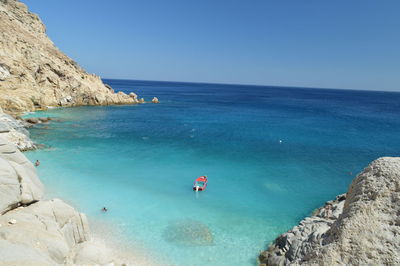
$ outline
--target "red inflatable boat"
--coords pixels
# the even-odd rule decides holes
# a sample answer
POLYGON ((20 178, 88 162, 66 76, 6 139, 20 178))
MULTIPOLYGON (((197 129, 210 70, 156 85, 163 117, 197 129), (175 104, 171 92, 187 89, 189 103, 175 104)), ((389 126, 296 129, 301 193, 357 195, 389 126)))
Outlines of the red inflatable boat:
POLYGON ((198 191, 202 191, 206 189, 207 183, 207 176, 202 176, 198 177, 195 181, 193 186, 193 190, 198 191))

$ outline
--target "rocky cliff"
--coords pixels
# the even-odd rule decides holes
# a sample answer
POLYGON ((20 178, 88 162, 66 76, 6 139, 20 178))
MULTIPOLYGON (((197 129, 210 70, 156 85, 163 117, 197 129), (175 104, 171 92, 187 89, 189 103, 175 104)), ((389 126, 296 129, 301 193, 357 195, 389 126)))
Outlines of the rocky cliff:
POLYGON ((305 219, 297 226, 280 236, 270 245, 268 249, 259 255, 260 265, 400 265, 400 158, 384 157, 374 161, 361 173, 353 180, 346 195, 338 196, 336 200, 330 202, 316 211, 314 215, 305 219))
POLYGON ((127 104, 138 103, 136 94, 115 93, 110 87, 103 84, 99 77, 87 73, 57 48, 46 35, 44 26, 37 15, 30 13, 25 5, 15 0, 0 0, 0 172, 0 265, 75 265, 122 264, 120 252, 105 247, 104 240, 94 240, 90 233, 86 216, 59 199, 43 200, 44 188, 36 173, 36 169, 32 164, 20 151, 34 148, 34 144, 30 139, 23 120, 17 120, 9 114, 46 108, 52 106, 127 104))
POLYGON ((73 61, 59 50, 46 35, 46 29, 37 15, 29 12, 24 4, 14 0, 0 0, 0 106, 7 112, 14 112, 29 111, 46 108, 50 106, 104 105, 115 104, 129 104, 138 102, 134 94, 130 96, 120 92, 116 93, 108 86, 104 85, 99 77, 92 74, 88 74, 73 61))

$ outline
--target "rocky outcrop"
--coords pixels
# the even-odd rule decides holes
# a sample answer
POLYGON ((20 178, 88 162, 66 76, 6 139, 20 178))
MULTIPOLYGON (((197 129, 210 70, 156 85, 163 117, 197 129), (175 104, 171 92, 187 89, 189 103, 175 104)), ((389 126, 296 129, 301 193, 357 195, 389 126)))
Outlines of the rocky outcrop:
POLYGON ((259 255, 260 265, 400 265, 400 158, 384 157, 374 161, 355 178, 349 188, 346 198, 339 196, 335 201, 329 202, 312 216, 305 219, 297 226, 288 232, 278 237, 268 249, 259 255))
POLYGON ((7 113, 14 112, 30 111, 38 109, 44 109, 50 106, 104 105, 115 104, 127 104, 138 103, 137 97, 131 97, 121 92, 115 93, 109 86, 105 86, 98 76, 86 73, 78 64, 69 58, 56 47, 47 36, 45 27, 37 15, 29 12, 24 4, 15 0, 0 0, 0 86, 1 90, 0 97, 0 105, 7 113))
POLYGON ((86 216, 76 211, 69 205, 58 199, 42 201, 43 191, 43 186, 36 173, 36 169, 28 159, 11 143, 4 138, 0 138, 0 260, 2 265, 58 265, 62 264, 73 265, 90 265, 114 263, 122 264, 115 253, 101 242, 92 240, 86 216))
POLYGON ((4 138, 0 138, 0 213, 4 213, 20 205, 26 205, 40 200, 43 194, 43 186, 36 174, 35 168, 29 160, 11 143, 4 138))
POLYGON ((0 107, 0 137, 2 137, 9 141, 18 147, 19 150, 23 151, 33 149, 36 147, 29 137, 29 132, 26 130, 24 122, 20 120, 17 120, 11 116, 2 112, 0 107))

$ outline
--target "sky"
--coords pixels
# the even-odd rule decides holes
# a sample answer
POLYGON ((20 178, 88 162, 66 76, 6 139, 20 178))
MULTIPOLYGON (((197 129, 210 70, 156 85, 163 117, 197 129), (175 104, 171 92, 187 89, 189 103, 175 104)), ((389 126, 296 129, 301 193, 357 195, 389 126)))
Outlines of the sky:
POLYGON ((274 1, 264 0, 130 0, 22 0, 32 12, 39 14, 47 28, 47 34, 59 48, 89 72, 106 78, 172 81, 248 84, 329 88, 400 91, 400 1, 396 0, 279 0, 274 1))

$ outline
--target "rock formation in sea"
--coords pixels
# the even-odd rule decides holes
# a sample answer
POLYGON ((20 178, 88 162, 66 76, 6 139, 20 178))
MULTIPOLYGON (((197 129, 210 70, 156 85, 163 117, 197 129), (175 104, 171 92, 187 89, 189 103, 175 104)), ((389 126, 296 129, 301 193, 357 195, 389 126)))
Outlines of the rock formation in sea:
POLYGON ((383 157, 374 161, 359 174, 352 182, 346 195, 340 195, 333 201, 327 202, 324 207, 319 208, 312 217, 307 217, 292 229, 278 237, 269 247, 266 251, 262 252, 259 257, 260 265, 400 265, 400 157, 383 157))
POLYGON ((121 92, 115 93, 111 87, 104 85, 98 76, 86 72, 75 62, 60 51, 46 35, 46 28, 37 15, 29 12, 25 4, 15 0, 0 0, 0 90, 0 105, 7 113, 14 112, 31 111, 39 109, 44 109, 50 106, 106 105, 115 104, 127 104, 138 103, 137 97, 132 97, 121 92))

